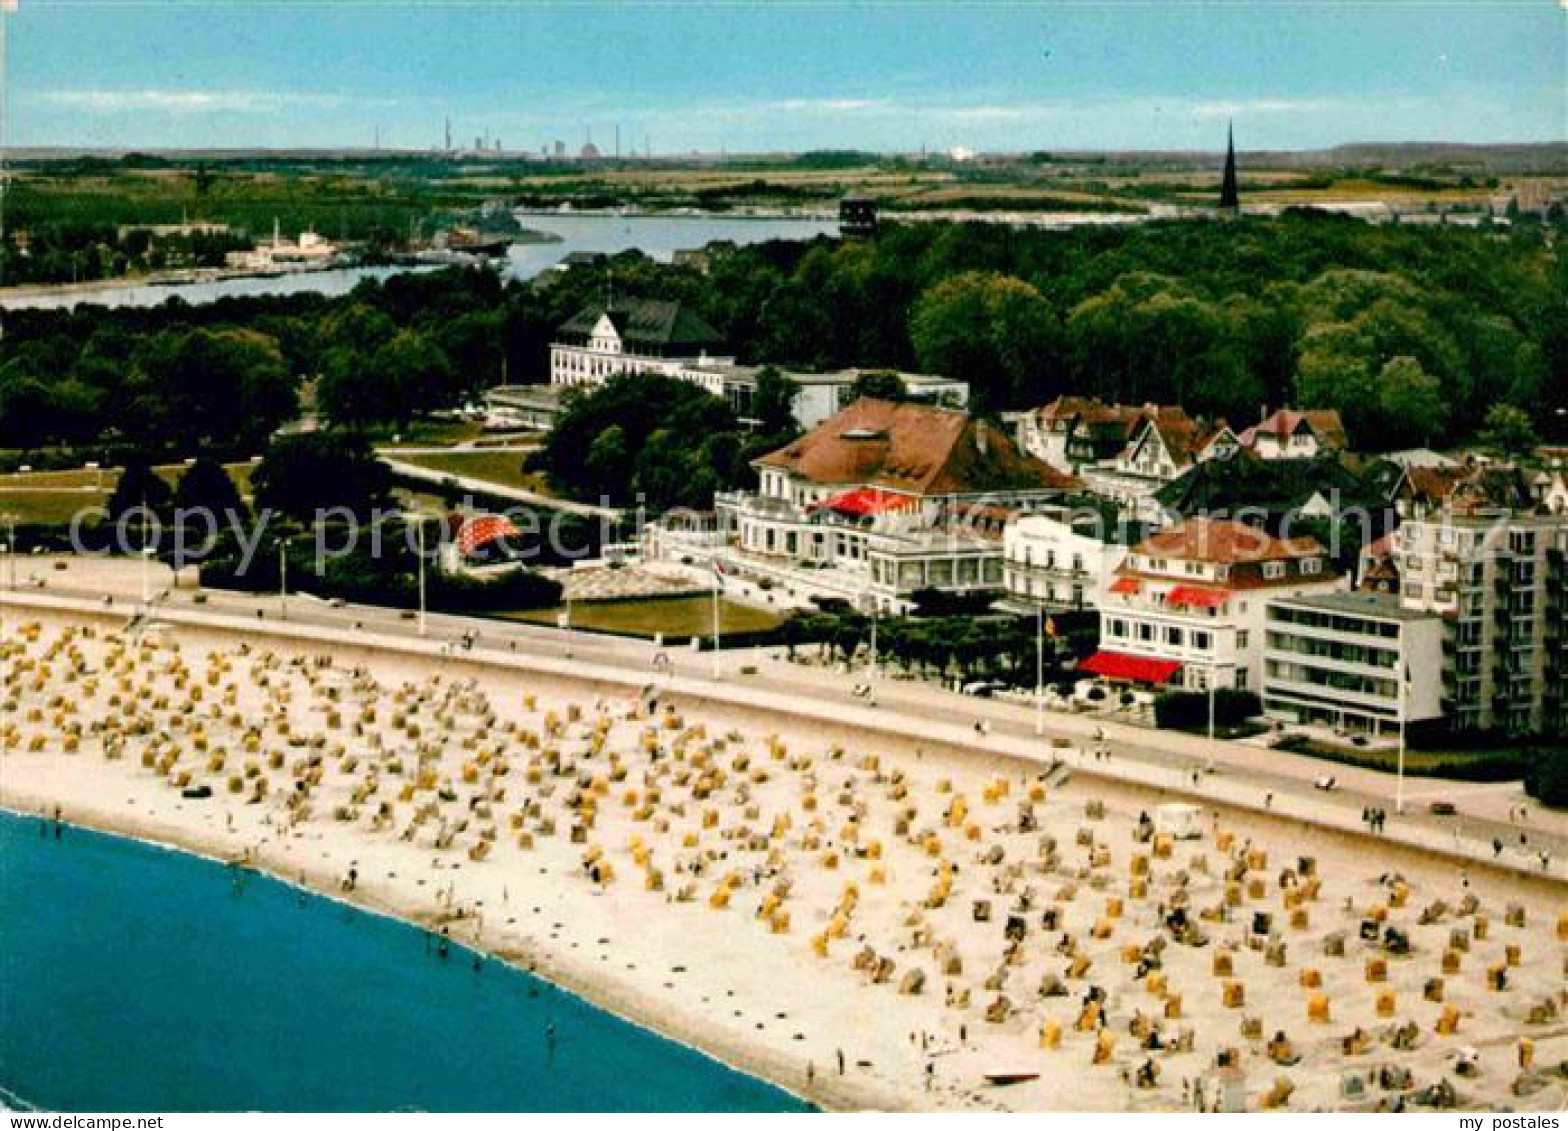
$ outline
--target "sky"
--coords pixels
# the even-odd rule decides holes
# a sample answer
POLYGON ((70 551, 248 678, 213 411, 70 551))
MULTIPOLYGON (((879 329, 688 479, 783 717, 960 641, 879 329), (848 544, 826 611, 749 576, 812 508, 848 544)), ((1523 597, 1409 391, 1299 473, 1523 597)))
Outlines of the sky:
POLYGON ((563 140, 572 152, 588 138, 610 153, 619 124, 622 150, 734 152, 851 148, 882 150, 1217 149, 1232 119, 1241 149, 1308 149, 1361 141, 1527 142, 1568 139, 1568 0, 1294 3, 1289 0, 1015 2, 559 2, 331 0, 23 0, 6 19, 8 144, 130 147, 371 146, 426 148, 441 142, 446 118, 463 145, 481 134, 517 151, 563 140))

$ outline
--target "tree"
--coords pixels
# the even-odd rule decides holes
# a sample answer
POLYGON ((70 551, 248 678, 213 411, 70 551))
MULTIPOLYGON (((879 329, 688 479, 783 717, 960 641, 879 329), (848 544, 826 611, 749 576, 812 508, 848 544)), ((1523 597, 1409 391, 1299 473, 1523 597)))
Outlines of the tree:
POLYGON ((1028 404, 1050 399, 1061 388, 1063 376, 1058 362, 1057 325, 1053 309, 1035 288, 1018 278, 996 272, 969 271, 941 281, 921 295, 910 318, 910 334, 919 364, 927 370, 970 382, 973 399, 984 405, 1028 404))
POLYGON ((1384 364, 1378 377, 1378 406, 1381 416, 1381 430, 1372 434, 1383 436, 1392 446, 1408 446, 1429 443, 1442 432, 1447 418, 1447 408, 1439 380, 1425 372, 1418 360, 1407 356, 1396 356, 1384 364))
POLYGON ((1517 458, 1530 454, 1541 442, 1528 412, 1509 404, 1495 404, 1487 411, 1479 437, 1484 445, 1512 458, 1517 458))
POLYGON ((237 450, 256 446, 298 412, 297 382, 286 367, 276 341, 256 330, 228 328, 219 330, 176 328, 154 335, 137 352, 128 383, 132 399, 122 428, 151 446, 174 445, 181 448, 208 446, 237 450))
POLYGON ((106 505, 110 522, 117 522, 128 513, 143 507, 155 513, 166 511, 172 498, 172 492, 168 485, 153 469, 149 461, 141 457, 133 457, 126 462, 106 505))
POLYGON ((404 329, 376 350, 367 363, 362 377, 367 383, 379 407, 377 419, 405 426, 420 413, 456 404, 460 393, 451 364, 445 353, 426 336, 412 329, 404 329))
POLYGON ((762 366, 757 375, 755 392, 752 403, 752 415, 758 421, 757 430, 759 434, 776 439, 780 445, 799 431, 792 406, 799 391, 798 384, 782 374, 775 366, 762 366))
POLYGON ((175 510, 210 516, 218 526, 230 525, 245 515, 245 506, 238 490, 222 465, 208 455, 199 458, 184 471, 177 483, 174 496, 175 510))
POLYGON ((307 524, 312 522, 324 511, 342 507, 361 518, 389 503, 390 475, 363 438, 339 433, 315 432, 280 437, 272 443, 251 479, 258 509, 273 510, 307 524))
POLYGON ((874 369, 861 371, 852 382, 848 397, 849 402, 863 398, 869 398, 892 401, 902 401, 908 399, 908 390, 902 378, 894 371, 874 369))
POLYGON ((555 484, 579 497, 605 497, 620 505, 635 503, 640 491, 646 504, 657 509, 675 505, 709 505, 714 487, 737 485, 740 425, 723 400, 688 382, 654 375, 622 376, 613 378, 600 387, 568 398, 556 424, 528 465, 547 474, 555 484), (734 444, 717 440, 723 434, 737 438, 734 444))
POLYGON ((628 445, 625 430, 619 425, 611 425, 594 437, 585 457, 583 467, 585 484, 605 494, 630 480, 632 454, 628 445))

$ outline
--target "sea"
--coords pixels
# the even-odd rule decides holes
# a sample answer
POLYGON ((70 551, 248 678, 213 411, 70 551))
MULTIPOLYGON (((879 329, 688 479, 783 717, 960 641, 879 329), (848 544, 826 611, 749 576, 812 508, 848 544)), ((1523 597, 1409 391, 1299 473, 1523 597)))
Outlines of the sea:
POLYGON ((424 930, 201 857, 66 825, 60 838, 39 818, 0 812, 0 1107, 60 1111, 809 1111, 804 1100, 604 1011, 540 979, 454 945, 444 960, 424 930))

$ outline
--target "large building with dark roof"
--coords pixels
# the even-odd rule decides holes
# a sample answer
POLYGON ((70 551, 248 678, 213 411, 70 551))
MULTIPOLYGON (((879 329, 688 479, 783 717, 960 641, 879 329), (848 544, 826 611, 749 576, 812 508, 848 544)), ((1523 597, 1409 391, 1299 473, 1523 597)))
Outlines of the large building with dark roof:
POLYGON ((929 589, 958 594, 1000 593, 1003 585, 1002 532, 1011 517, 1055 503, 1078 488, 1078 480, 1018 450, 1007 431, 971 417, 965 411, 863 397, 785 446, 753 461, 760 480, 757 492, 721 492, 716 500, 720 555, 735 574, 763 579, 794 596, 832 596, 888 610, 908 610, 916 593, 929 589))
POLYGON ((690 307, 676 300, 626 299, 588 305, 560 327, 551 346, 550 375, 552 385, 597 386, 616 376, 648 374, 690 379, 686 372, 695 368, 731 364, 735 361, 718 332, 690 307))

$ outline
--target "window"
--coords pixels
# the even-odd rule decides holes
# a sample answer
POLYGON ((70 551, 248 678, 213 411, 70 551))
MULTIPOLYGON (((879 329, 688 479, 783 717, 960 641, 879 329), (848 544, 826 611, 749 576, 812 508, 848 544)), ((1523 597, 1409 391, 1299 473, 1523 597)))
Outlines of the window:
POLYGON ((1239 649, 1247 649, 1249 640, 1249 634, 1248 630, 1238 630, 1236 637, 1236 644, 1239 649))
POLYGON ((1192 635, 1192 646, 1201 651, 1206 651, 1210 649, 1212 644, 1212 637, 1210 632, 1201 630, 1195 630, 1192 635))
POLYGON ((1153 626, 1147 623, 1140 623, 1137 627, 1137 637, 1140 642, 1152 642, 1154 638, 1154 631, 1153 626))
POLYGON ((1302 559, 1300 568, 1303 575, 1314 575, 1320 573, 1322 564, 1320 560, 1316 558, 1302 559))
POLYGON ((1262 571, 1263 575, 1266 579, 1277 579, 1284 576, 1285 570, 1284 562, 1271 561, 1263 563, 1262 571))
POLYGON ((1166 631, 1166 642, 1175 647, 1179 647, 1183 646, 1185 638, 1185 633, 1183 629, 1179 627, 1169 627, 1166 631))

